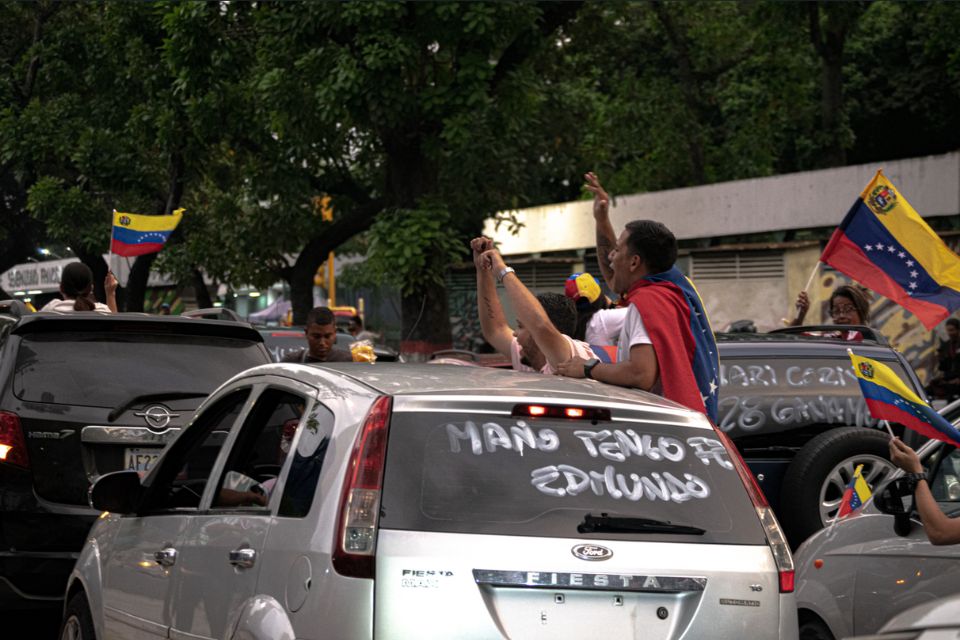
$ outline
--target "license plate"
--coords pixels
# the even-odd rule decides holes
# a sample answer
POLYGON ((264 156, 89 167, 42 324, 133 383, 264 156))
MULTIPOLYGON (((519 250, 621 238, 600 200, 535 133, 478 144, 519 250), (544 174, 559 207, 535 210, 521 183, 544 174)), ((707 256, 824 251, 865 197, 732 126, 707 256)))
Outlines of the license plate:
POLYGON ((149 448, 127 448, 125 451, 124 470, 135 470, 143 474, 150 470, 157 461, 160 455, 161 450, 149 448))

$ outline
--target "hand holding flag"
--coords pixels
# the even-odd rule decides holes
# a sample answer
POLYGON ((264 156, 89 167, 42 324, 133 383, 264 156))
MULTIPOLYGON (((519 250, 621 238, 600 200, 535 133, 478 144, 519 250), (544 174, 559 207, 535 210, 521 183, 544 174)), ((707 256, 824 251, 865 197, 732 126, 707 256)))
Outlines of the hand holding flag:
POLYGON ((848 349, 856 376, 870 413, 875 418, 899 423, 927 437, 960 446, 960 431, 933 409, 902 381, 893 370, 879 361, 855 355, 852 350, 848 349))
POLYGON ((832 236, 820 259, 848 276, 899 304, 917 316, 927 329, 932 328, 960 307, 960 256, 954 254, 879 170, 873 180, 869 183, 832 236))

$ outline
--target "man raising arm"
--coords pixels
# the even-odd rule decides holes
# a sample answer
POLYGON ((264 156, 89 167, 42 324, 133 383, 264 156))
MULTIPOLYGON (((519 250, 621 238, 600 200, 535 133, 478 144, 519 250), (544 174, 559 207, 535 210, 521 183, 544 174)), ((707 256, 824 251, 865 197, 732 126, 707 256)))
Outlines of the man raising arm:
POLYGON ((533 370, 548 374, 554 373, 558 364, 576 355, 589 359, 595 356, 586 344, 572 339, 567 334, 575 329, 576 315, 573 303, 561 294, 544 294, 535 297, 523 284, 512 269, 507 267, 499 253, 492 246, 492 241, 486 238, 477 238, 471 242, 478 279, 478 302, 481 326, 485 339, 499 352, 510 357, 514 368, 520 370, 533 370), (508 326, 496 292, 495 277, 503 284, 518 317, 518 328, 515 333, 508 326))

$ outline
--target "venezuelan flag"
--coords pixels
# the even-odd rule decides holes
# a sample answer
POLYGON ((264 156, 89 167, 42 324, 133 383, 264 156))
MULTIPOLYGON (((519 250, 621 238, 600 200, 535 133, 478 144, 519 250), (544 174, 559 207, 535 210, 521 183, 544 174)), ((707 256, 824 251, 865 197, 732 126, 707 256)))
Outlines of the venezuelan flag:
POLYGON ((111 253, 121 256, 130 257, 159 252, 182 218, 183 208, 175 210, 171 215, 146 215, 114 212, 111 242, 111 253))
POLYGON ((960 446, 960 431, 934 410, 905 384, 894 371, 881 362, 856 355, 848 349, 856 376, 870 413, 874 418, 899 423, 920 433, 924 436, 960 446))
POLYGON ((871 289, 893 300, 917 316, 927 329, 931 329, 960 307, 960 257, 953 253, 879 170, 857 200, 831 238, 821 257, 821 261, 830 265, 871 289))
POLYGON ((853 477, 845 489, 843 496, 836 518, 842 518, 859 509, 872 495, 871 489, 865 480, 862 475, 863 463, 856 467, 853 477))

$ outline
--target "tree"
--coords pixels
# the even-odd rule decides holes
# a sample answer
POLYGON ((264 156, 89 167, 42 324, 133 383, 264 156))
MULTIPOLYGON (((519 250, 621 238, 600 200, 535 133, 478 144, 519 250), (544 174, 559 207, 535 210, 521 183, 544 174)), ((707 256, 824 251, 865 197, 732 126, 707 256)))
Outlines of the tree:
MULTIPOLYGON (((299 257, 307 259, 303 271, 311 277, 331 248, 372 224, 403 229, 413 236, 429 229, 410 225, 411 220, 427 221, 424 211, 450 216, 445 236, 419 260, 407 262, 402 245, 388 245, 399 251, 380 263, 406 272, 403 300, 404 335, 431 348, 450 342, 444 287, 426 285, 446 262, 446 247, 455 239, 465 247, 468 236, 479 231, 483 219, 507 203, 520 206, 540 194, 545 175, 556 174, 556 163, 566 159, 564 146, 575 137, 558 128, 582 107, 576 102, 560 105, 559 98, 580 98, 554 79, 538 76, 538 64, 556 47, 558 31, 577 15, 578 3, 506 4, 394 3, 264 5, 257 15, 259 108, 268 114, 272 131, 297 165, 311 168, 314 189, 333 195, 338 219, 310 238, 299 257)), ((302 319, 308 307, 294 297, 295 319, 302 319)), ((373 250, 387 250, 387 243, 378 243, 373 250)))

